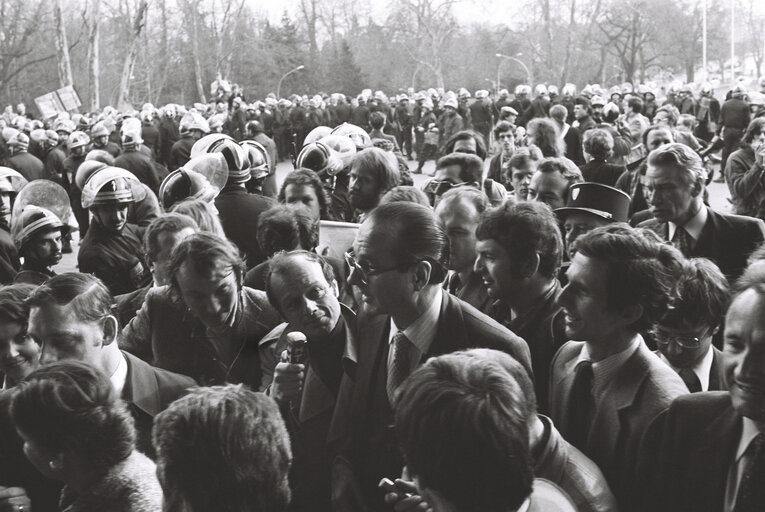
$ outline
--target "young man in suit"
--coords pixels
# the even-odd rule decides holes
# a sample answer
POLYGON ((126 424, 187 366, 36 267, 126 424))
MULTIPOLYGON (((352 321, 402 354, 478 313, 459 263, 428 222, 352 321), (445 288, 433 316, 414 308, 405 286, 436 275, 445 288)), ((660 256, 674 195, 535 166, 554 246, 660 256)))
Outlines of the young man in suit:
POLYGON ((654 218, 645 221, 638 226, 649 228, 676 247, 687 257, 705 257, 713 261, 731 281, 737 279, 746 267, 746 261, 750 253, 765 240, 765 223, 759 219, 718 213, 702 203, 706 176, 699 156, 685 144, 672 143, 660 147, 649 154, 645 185, 643 191, 654 218))
POLYGON ((729 299, 729 286, 724 274, 710 261, 703 258, 693 258, 684 262, 677 284, 677 292, 681 298, 662 318, 654 331, 654 339, 658 348, 657 355, 677 372, 692 392, 727 390, 723 371, 722 352, 712 345, 712 339, 720 328, 729 299))
POLYGON ((560 293, 558 301, 564 312, 566 334, 571 341, 562 346, 551 363, 550 416, 565 438, 589 457, 603 470, 621 508, 627 505, 629 484, 640 437, 651 421, 670 405, 673 398, 689 392, 680 377, 650 351, 640 333, 651 329, 670 305, 681 256, 675 249, 624 224, 615 224, 594 229, 577 240, 577 252, 567 273, 568 283, 560 293))
POLYGON ((677 398, 667 410, 654 421, 643 440, 636 484, 640 510, 671 511, 692 510, 696 512, 719 511, 731 512, 765 510, 765 362, 765 273, 762 268, 752 267, 743 275, 726 316, 724 358, 725 375, 729 391, 723 392, 695 393, 677 398))
POLYGON ((332 475, 333 507, 337 511, 386 510, 382 493, 377 486, 381 478, 400 475, 404 464, 391 426, 393 419, 392 403, 399 385, 412 371, 429 357, 473 347, 493 348, 509 353, 531 371, 529 349, 524 341, 504 327, 442 289, 441 285, 446 275, 447 238, 437 224, 433 211, 427 207, 410 202, 395 202, 376 207, 360 226, 352 250, 345 256, 351 270, 347 283, 358 288, 361 305, 352 332, 358 343, 358 364, 343 377, 329 442, 339 441, 339 455, 334 461, 332 475))

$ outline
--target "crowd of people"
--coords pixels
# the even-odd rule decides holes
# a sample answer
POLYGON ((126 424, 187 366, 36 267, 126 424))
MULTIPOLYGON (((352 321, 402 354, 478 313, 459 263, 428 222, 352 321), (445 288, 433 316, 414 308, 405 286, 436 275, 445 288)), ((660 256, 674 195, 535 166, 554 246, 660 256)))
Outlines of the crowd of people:
POLYGON ((519 86, 513 92, 413 90, 394 97, 365 89, 356 99, 337 94, 246 102, 240 87, 225 89, 209 104, 101 111, 34 121, 22 106, 5 109, 0 125, 0 511, 267 511, 434 511, 438 512, 765 511, 765 116, 765 78, 755 92, 738 83, 721 103, 710 85, 671 85, 660 102, 652 86, 583 87, 519 86), (711 209, 707 190, 718 160, 736 214, 711 209), (77 249, 78 272, 55 273, 63 253, 77 249), (287 159, 295 167, 277 181, 276 165, 287 159))

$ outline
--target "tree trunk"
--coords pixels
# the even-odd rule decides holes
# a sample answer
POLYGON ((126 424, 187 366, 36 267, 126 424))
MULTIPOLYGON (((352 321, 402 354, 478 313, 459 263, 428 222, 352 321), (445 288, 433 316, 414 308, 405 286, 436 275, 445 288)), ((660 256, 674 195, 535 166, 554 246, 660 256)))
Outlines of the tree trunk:
POLYGON ((191 1, 188 5, 191 10, 192 22, 192 33, 190 37, 192 43, 192 47, 194 66, 195 80, 199 99, 202 103, 206 103, 205 89, 203 85, 198 43, 198 14, 195 2, 191 1))
POLYGON ((99 36, 99 14, 100 0, 92 0, 88 21, 88 53, 89 73, 90 95, 90 110, 98 110, 100 107, 100 59, 99 36))
POLYGON ((129 94, 130 82, 137 54, 139 39, 146 22, 148 6, 148 0, 141 0, 139 5, 132 25, 132 29, 128 46, 128 50, 122 70, 118 100, 118 106, 121 108, 129 106, 129 94))
POLYGON ((71 86, 73 83, 70 58, 65 26, 63 21, 62 10, 62 0, 55 0, 53 7, 56 30, 55 44, 57 52, 58 70, 58 74, 60 87, 71 86))

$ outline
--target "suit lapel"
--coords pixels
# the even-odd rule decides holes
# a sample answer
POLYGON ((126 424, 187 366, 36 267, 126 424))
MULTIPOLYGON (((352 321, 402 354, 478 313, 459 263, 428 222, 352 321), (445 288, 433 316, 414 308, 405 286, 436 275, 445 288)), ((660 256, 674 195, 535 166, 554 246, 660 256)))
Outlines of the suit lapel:
POLYGON ((150 366, 142 361, 126 352, 122 352, 127 362, 128 370, 126 382, 129 382, 127 393, 123 392, 123 399, 132 404, 136 407, 152 417, 159 413, 162 409, 160 401, 160 392, 156 378, 150 366))
POLYGON ((723 363, 723 353, 715 347, 712 347, 713 351, 713 358, 710 370, 708 391, 718 391, 727 390, 727 385, 725 379, 723 363))
POLYGON ((557 390, 555 399, 551 401, 551 412, 558 428, 564 435, 570 432, 570 427, 568 421, 571 416, 568 410, 570 402, 570 397, 575 376, 575 367, 584 344, 580 342, 568 342, 579 344, 579 347, 566 347, 568 360, 562 363, 560 370, 555 372, 551 390, 557 390))
POLYGON ((717 238, 718 228, 718 218, 716 213, 712 210, 707 208, 708 213, 707 220, 702 229, 698 239, 695 244, 691 255, 695 257, 703 255, 708 258, 717 259, 711 255, 715 255, 720 251, 719 242, 717 238))
POLYGON ((467 338, 467 331, 462 312, 457 299, 445 291, 442 291, 443 296, 436 334, 434 339, 427 354, 423 354, 420 360, 420 364, 424 363, 427 358, 456 351, 468 346, 466 342, 467 338))
POLYGON ((593 460, 597 461, 604 471, 611 467, 616 450, 616 445, 620 435, 621 425, 619 416, 621 411, 631 406, 634 402, 648 372, 647 357, 655 357, 641 340, 639 348, 622 366, 598 401, 595 416, 588 436, 587 451, 593 460))

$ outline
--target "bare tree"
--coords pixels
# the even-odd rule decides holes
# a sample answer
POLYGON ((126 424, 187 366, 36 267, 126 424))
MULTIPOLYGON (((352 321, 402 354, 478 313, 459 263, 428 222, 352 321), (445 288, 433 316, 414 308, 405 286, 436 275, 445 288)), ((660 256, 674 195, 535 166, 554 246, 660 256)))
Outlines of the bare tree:
POLYGON ((87 16, 88 46, 88 62, 90 93, 90 109, 93 110, 100 108, 100 51, 99 38, 100 0, 90 0, 89 11, 87 16))
POLYGON ((148 7, 148 0, 141 0, 134 16, 130 33, 129 32, 128 51, 124 63, 121 76, 118 100, 118 105, 121 106, 129 105, 129 97, 130 81, 132 76, 138 49, 138 44, 143 29, 146 23, 148 7))
POLYGON ((54 18, 56 29, 55 43, 57 52, 57 67, 60 87, 69 86, 73 84, 72 72, 65 25, 64 25, 62 13, 62 0, 55 0, 53 6, 54 18))

